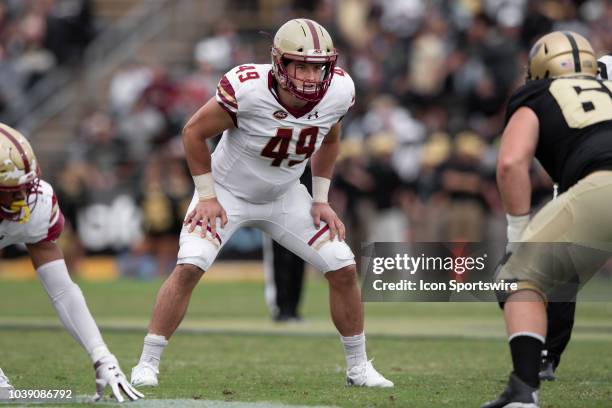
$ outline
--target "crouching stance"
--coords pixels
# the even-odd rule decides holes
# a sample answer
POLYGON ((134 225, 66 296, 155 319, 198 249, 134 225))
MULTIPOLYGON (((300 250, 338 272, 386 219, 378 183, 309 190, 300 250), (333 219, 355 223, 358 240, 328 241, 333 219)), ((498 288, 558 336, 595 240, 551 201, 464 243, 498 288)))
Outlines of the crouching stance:
MULTIPOLYGON (((65 328, 90 355, 96 375, 96 393, 93 400, 99 400, 107 386, 111 387, 114 397, 120 402, 124 401, 123 393, 131 400, 136 400, 144 396, 130 385, 120 368, 116 358, 109 351, 87 306, 81 290, 70 278, 60 249, 56 243, 63 229, 64 219, 51 186, 40 178, 40 169, 33 150, 26 138, 14 129, 0 123, 0 248, 19 243, 25 244, 40 280, 65 328)), ((0 369, 0 388, 7 388, 11 387, 7 376, 0 369)))
POLYGON ((539 39, 530 51, 527 83, 516 91, 510 101, 506 116, 507 124, 502 138, 497 173, 498 184, 508 217, 508 236, 513 252, 498 274, 498 279, 518 281, 518 291, 506 294, 503 300, 505 319, 513 366, 506 390, 495 400, 485 404, 483 408, 518 407, 539 408, 538 396, 540 384, 539 374, 541 354, 547 335, 546 301, 569 301, 569 299, 551 299, 550 295, 572 282, 582 284, 606 262, 612 252, 612 220, 609 209, 612 193, 612 83, 596 78, 597 66, 592 47, 584 37, 572 32, 553 32, 539 39), (559 184, 560 195, 540 210, 533 219, 529 220, 531 190, 529 168, 535 156, 553 180, 559 184))
POLYGON ((183 135, 187 161, 195 182, 196 190, 181 233, 177 266, 159 291, 140 360, 132 372, 131 382, 135 385, 156 385, 160 357, 164 348, 185 314, 192 291, 204 272, 211 266, 221 248, 238 228, 248 226, 258 228, 320 270, 329 282, 331 315, 343 343, 348 367, 347 380, 350 385, 374 387, 390 387, 394 385, 375 370, 366 355, 362 305, 353 254, 344 241, 346 228, 326 201, 339 145, 340 121, 354 103, 354 84, 349 75, 335 65, 337 54, 329 35, 323 27, 311 20, 297 19, 286 23, 276 33, 272 50, 272 64, 250 64, 233 68, 220 80, 215 98, 211 98, 186 124, 183 135), (313 177, 313 198, 298 180, 310 158, 313 177), (212 157, 205 140, 223 132, 223 136, 212 157))

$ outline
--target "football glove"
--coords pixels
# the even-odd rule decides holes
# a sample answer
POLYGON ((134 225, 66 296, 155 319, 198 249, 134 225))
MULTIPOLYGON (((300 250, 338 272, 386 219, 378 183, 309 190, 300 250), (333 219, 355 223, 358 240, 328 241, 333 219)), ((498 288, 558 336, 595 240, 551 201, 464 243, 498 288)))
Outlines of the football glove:
POLYGON ((96 372, 96 393, 93 398, 93 402, 101 399, 105 388, 110 385, 114 397, 119 402, 123 402, 124 398, 122 392, 131 400, 137 400, 145 396, 137 390, 131 385, 122 371, 115 356, 111 354, 104 357, 97 361, 94 365, 96 372))

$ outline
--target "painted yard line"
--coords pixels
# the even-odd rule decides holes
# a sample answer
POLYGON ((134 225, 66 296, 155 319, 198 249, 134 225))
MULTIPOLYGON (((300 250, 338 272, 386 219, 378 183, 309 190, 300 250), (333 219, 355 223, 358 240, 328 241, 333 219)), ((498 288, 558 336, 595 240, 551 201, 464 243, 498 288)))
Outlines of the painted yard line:
MULTIPOLYGON (((402 322, 395 319, 370 319, 367 325, 368 336, 373 337, 425 339, 436 338, 461 339, 501 339, 506 337, 502 319, 478 319, 461 321, 450 319, 439 319, 435 321, 419 319, 408 319, 402 322)), ((278 325, 262 319, 206 319, 185 321, 179 330, 179 334, 220 334, 243 335, 315 337, 337 336, 336 331, 329 321, 325 319, 310 320, 305 323, 296 325, 278 325)), ((2 317, 0 321, 0 328, 6 330, 34 329, 64 330, 55 317, 46 319, 15 317, 2 317)), ((576 324, 573 338, 583 340, 611 340, 612 326, 608 320, 596 319, 576 324)), ((104 319, 98 319, 100 327, 103 331, 133 333, 145 333, 147 320, 104 319)))
MULTIPOLYGON (((338 408, 333 406, 311 406, 283 404, 276 402, 248 402, 232 401, 210 400, 180 399, 145 399, 129 403, 129 407, 160 408, 221 408, 338 408)), ((61 405, 44 405, 45 408, 56 408, 85 404, 87 404, 82 406, 92 406, 90 400, 91 396, 82 395, 76 397, 72 403, 61 403, 61 405)), ((95 406, 118 406, 117 402, 110 400, 96 402, 95 406)), ((15 407, 16 405, 8 403, 7 407, 15 407)), ((40 404, 33 404, 30 406, 40 406, 40 404)))

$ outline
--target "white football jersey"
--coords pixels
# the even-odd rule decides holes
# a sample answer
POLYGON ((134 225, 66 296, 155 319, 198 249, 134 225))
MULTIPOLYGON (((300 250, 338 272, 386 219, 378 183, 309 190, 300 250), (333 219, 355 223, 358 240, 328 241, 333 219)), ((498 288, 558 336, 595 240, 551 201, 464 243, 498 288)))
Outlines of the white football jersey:
MULTIPOLYGON (((21 223, 5 220, 1 220, 0 225, 0 248, 19 243, 27 244, 36 243, 47 240, 54 240, 58 238, 63 228, 64 220, 60 210, 52 187, 44 181, 41 181, 38 194, 37 195, 38 199, 31 212, 29 222, 21 223)), ((35 197, 33 194, 28 197, 28 202, 33 203, 35 197)))
POLYGON ((319 149, 324 138, 333 126, 341 120, 355 102, 355 89, 351 77, 340 68, 336 68, 330 85, 324 97, 317 103, 308 103, 304 109, 296 110, 282 104, 273 86, 272 68, 270 64, 253 64, 236 67, 223 76, 217 88, 216 100, 232 117, 236 127, 225 131, 212 157, 212 170, 214 179, 236 196, 253 203, 263 203, 276 200, 284 195, 302 174, 309 158, 319 149))

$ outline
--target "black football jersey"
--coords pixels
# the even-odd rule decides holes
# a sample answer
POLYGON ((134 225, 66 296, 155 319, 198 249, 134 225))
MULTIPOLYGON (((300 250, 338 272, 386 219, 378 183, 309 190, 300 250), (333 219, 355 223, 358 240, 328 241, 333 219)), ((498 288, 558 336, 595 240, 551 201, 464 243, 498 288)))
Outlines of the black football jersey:
POLYGON ((562 193, 586 175, 596 170, 612 169, 612 81, 599 80, 592 77, 563 77, 529 81, 512 94, 506 113, 506 124, 516 110, 525 105, 535 112, 539 120, 539 138, 535 155, 554 181, 558 183, 562 193))

